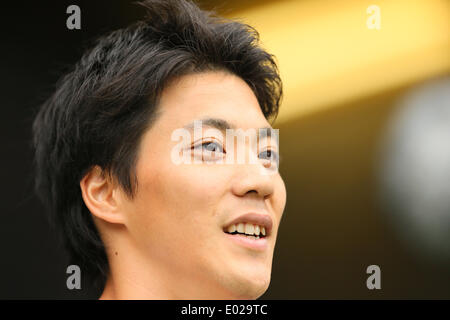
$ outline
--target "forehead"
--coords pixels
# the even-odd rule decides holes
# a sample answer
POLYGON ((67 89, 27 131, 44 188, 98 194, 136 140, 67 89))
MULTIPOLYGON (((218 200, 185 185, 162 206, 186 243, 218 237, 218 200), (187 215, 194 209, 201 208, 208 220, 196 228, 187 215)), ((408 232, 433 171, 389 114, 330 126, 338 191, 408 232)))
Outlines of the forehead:
POLYGON ((222 119, 238 128, 250 128, 271 127, 261 110, 256 97, 248 85, 240 78, 234 75, 218 71, 187 75, 180 77, 170 83, 162 92, 159 103, 159 120, 160 124, 172 127, 183 127, 195 119, 214 118, 222 119))

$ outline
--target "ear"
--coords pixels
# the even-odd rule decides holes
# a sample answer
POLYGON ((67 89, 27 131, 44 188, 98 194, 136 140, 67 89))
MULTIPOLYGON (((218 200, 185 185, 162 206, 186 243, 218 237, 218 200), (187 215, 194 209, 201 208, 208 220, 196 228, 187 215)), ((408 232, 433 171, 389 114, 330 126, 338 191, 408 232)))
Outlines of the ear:
POLYGON ((83 199, 87 207, 94 216, 106 222, 118 224, 124 224, 124 216, 120 209, 121 191, 118 185, 106 174, 103 171, 99 166, 95 166, 80 180, 80 185, 83 199))

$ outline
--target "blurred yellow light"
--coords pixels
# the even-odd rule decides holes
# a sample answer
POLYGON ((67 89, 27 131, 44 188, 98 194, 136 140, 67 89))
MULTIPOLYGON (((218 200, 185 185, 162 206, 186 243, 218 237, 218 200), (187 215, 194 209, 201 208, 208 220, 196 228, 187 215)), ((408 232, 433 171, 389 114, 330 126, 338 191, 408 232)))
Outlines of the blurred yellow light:
POLYGON ((350 0, 346 1, 320 0, 291 1, 287 0, 267 3, 246 10, 234 12, 232 17, 244 22, 256 28, 260 33, 263 46, 277 57, 284 86, 285 94, 280 114, 277 123, 318 110, 331 107, 343 102, 446 72, 450 69, 450 0, 350 0), (376 5, 380 8, 381 18, 381 30, 369 29, 366 24, 369 15, 365 10, 371 5, 376 5))

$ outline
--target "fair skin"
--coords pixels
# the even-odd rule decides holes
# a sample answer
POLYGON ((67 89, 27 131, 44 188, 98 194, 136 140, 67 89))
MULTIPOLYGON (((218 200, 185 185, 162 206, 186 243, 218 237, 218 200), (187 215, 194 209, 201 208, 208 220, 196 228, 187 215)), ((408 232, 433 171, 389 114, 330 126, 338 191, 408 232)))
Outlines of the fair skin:
MULTIPOLYGON (((222 164, 208 163, 175 164, 171 159, 171 151, 179 141, 172 141, 171 136, 175 129, 189 126, 194 120, 208 118, 221 119, 235 127, 245 129, 270 127, 261 110, 254 94, 248 85, 240 78, 223 72, 216 71, 184 76, 172 82, 163 90, 159 106, 159 116, 141 138, 136 167, 138 186, 132 199, 126 195, 115 181, 102 173, 98 167, 94 167, 80 182, 83 198, 92 215, 106 248, 110 269, 106 285, 100 299, 256 299, 266 291, 270 282, 273 253, 278 229, 286 201, 286 190, 282 179, 277 170, 272 174, 261 174, 268 163, 222 164), (256 213, 270 217, 273 224, 271 233, 265 239, 267 245, 263 248, 254 249, 232 240, 224 231, 229 222, 245 213, 256 213)), ((217 143, 225 145, 219 134, 210 133, 201 139, 214 138, 217 143)), ((276 152, 278 147, 271 138, 266 138, 265 144, 276 152)))

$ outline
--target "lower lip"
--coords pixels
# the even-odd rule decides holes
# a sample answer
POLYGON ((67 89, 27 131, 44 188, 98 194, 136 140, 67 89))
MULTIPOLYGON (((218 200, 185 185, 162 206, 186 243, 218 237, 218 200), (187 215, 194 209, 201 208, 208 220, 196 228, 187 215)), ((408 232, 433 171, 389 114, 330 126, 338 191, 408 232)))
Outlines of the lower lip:
POLYGON ((233 235, 226 233, 224 233, 230 240, 237 244, 247 248, 256 250, 260 251, 264 251, 268 248, 268 243, 267 238, 252 239, 247 237, 248 236, 240 235, 233 235))

